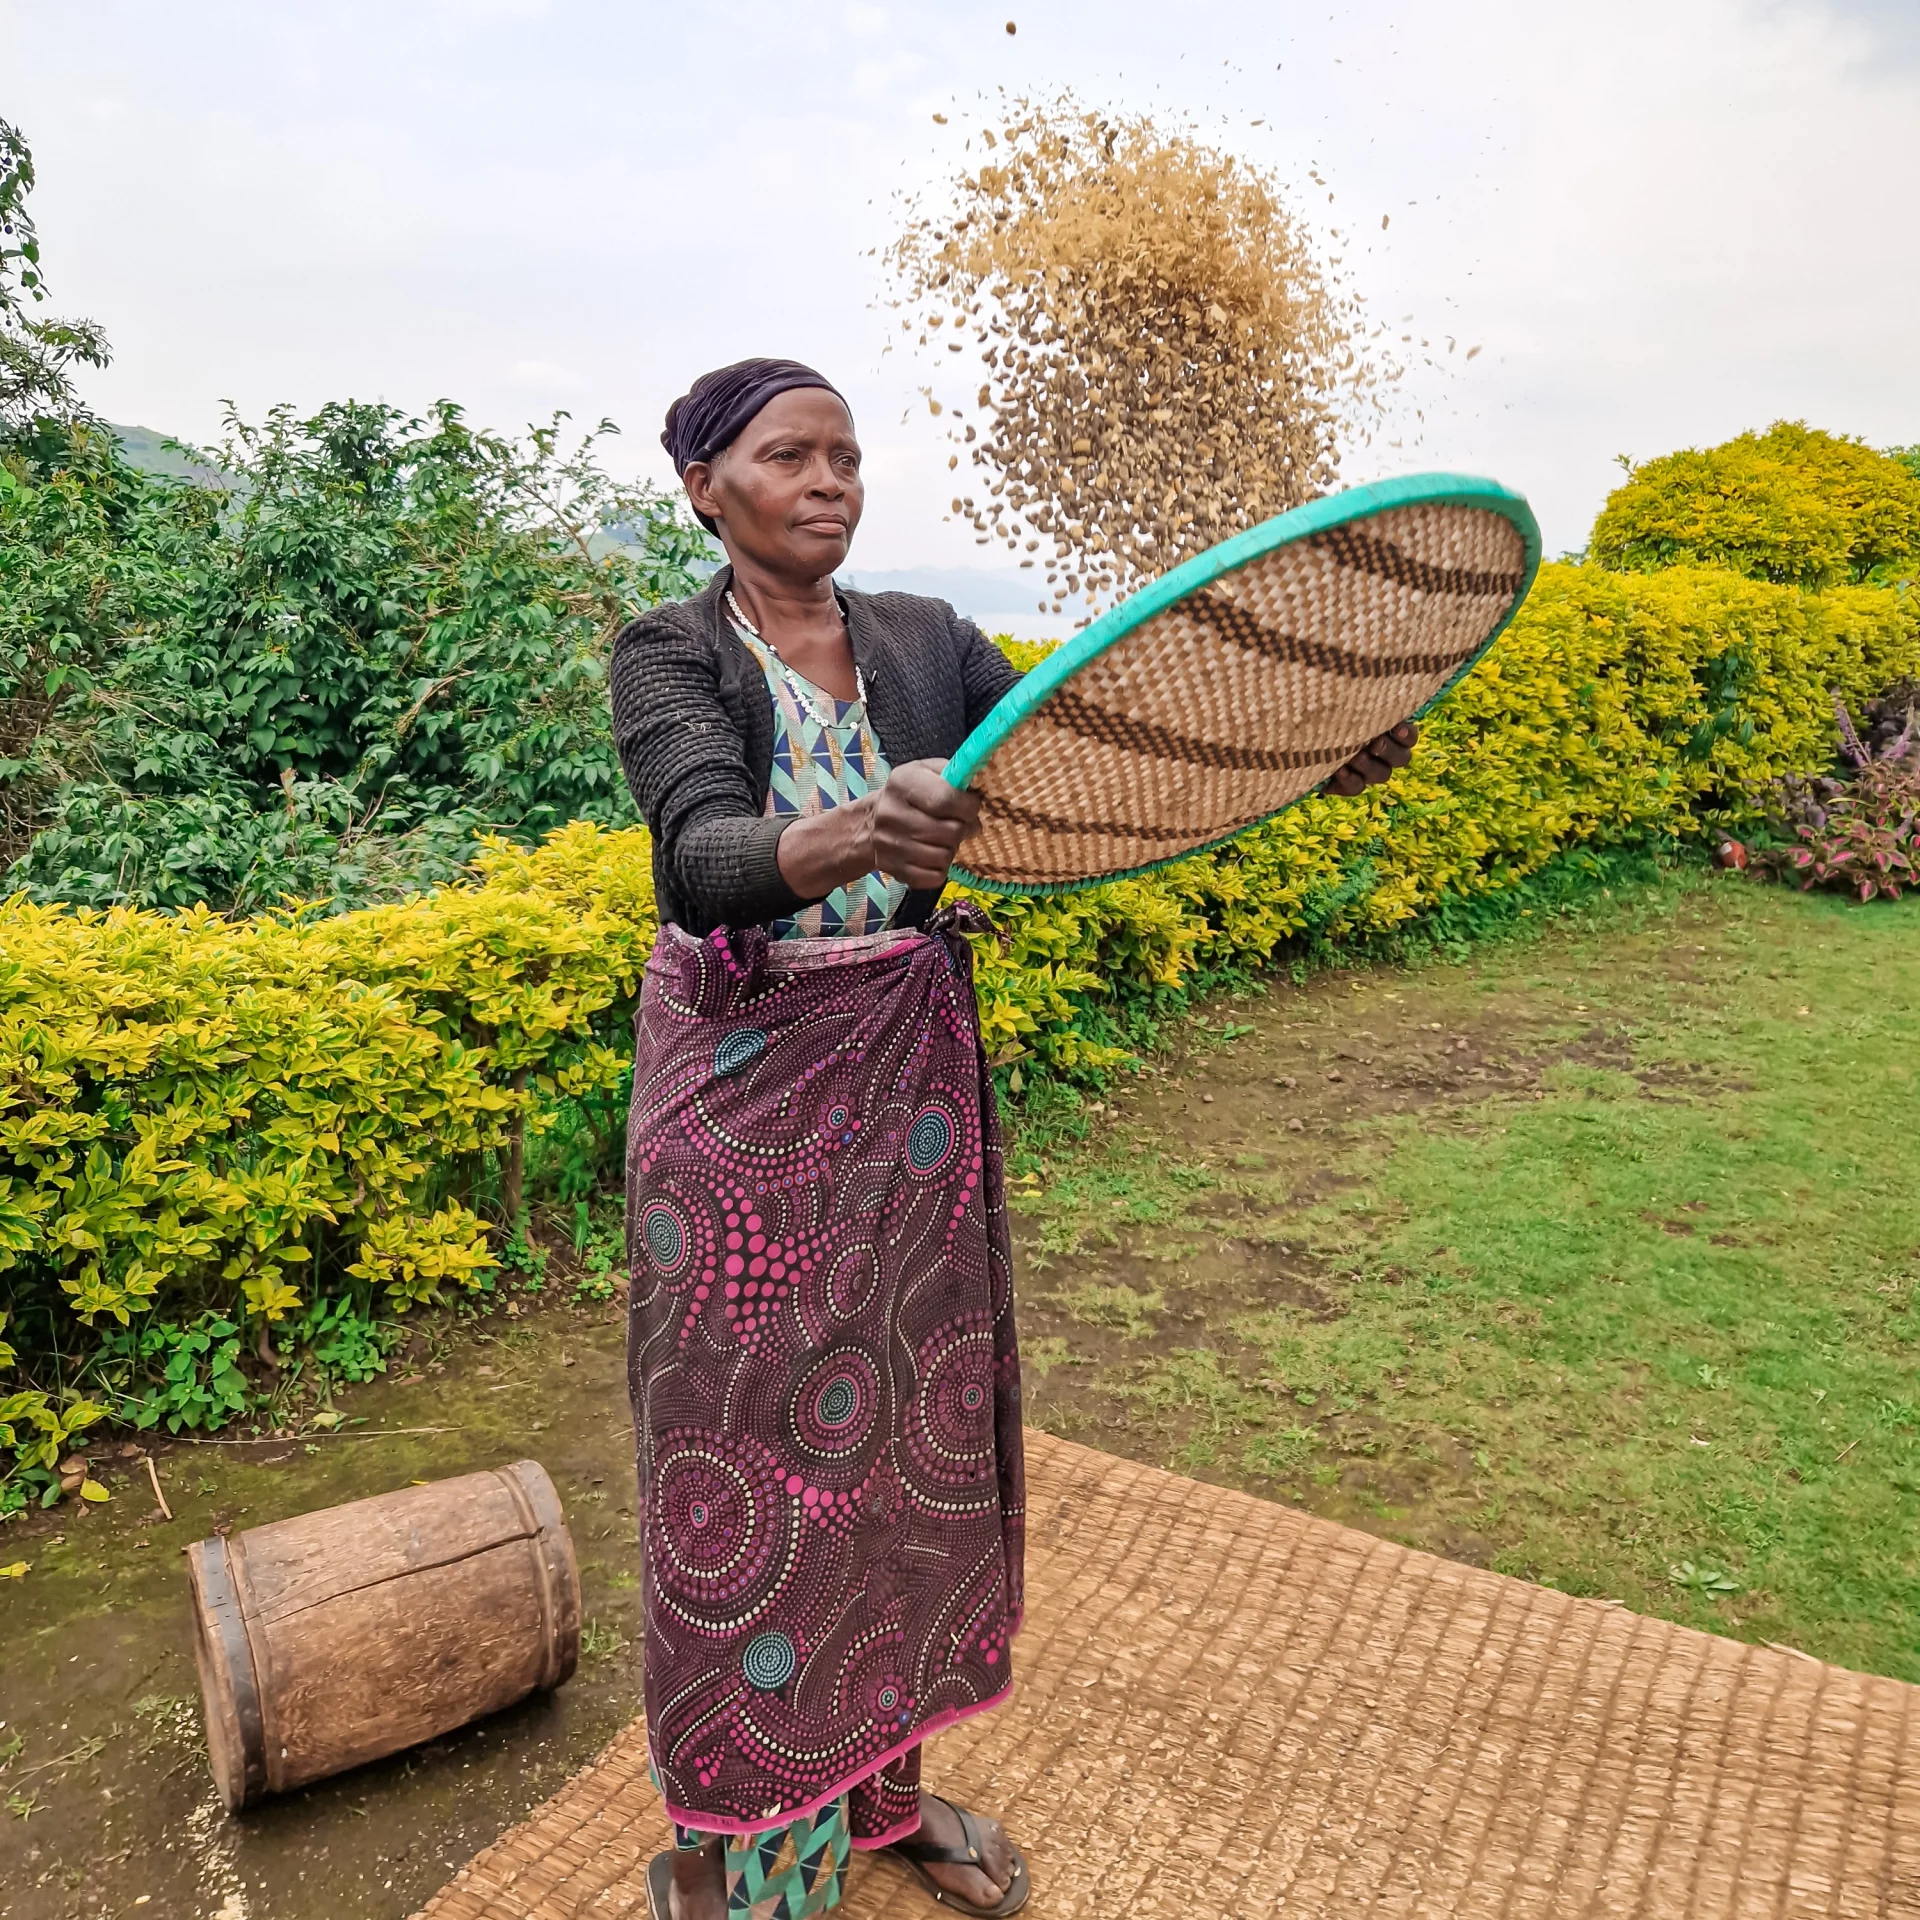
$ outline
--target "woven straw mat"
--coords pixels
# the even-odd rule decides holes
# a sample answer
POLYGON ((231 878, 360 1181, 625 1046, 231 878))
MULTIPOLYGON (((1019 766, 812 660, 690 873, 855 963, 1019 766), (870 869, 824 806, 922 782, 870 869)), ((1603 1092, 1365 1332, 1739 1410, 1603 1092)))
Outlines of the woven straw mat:
POLYGON ((1421 710, 1473 657, 1508 613, 1525 577, 1524 537, 1508 518, 1475 506, 1431 504, 1400 508, 1283 546, 1190 594, 1098 655, 1012 732, 971 783, 983 796, 982 828, 961 855, 968 874, 1010 887, 1060 884, 1152 866, 1227 836, 1302 797, 1389 727, 1421 710))
MULTIPOLYGON (((1029 1436, 1029 1616, 1016 1647, 1013 1701, 933 1740, 925 1769, 930 1786, 1004 1818, 1032 1861, 1035 1920, 1192 1920, 1196 1916, 1688 1916, 1920 1915, 1920 1689, 1677 1627, 1423 1554, 1241 1494, 1189 1481, 1034 1433, 1029 1436)), ((647 1915, 643 1868, 667 1836, 637 1721, 563 1790, 471 1863, 423 1911, 430 1920, 546 1920, 647 1915)), ((924 1920, 942 1911, 890 1860, 856 1855, 844 1915, 924 1920)))

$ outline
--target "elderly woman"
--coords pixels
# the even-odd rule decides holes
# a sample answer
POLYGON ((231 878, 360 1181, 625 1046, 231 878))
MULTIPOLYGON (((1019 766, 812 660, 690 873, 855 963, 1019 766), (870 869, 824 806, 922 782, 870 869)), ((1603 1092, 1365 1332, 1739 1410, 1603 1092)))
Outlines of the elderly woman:
MULTIPOLYGON (((728 555, 704 593, 644 615, 618 637, 611 676, 616 742, 637 804, 651 828, 661 933, 642 991, 628 1148, 629 1352, 644 1548, 644 1690, 651 1758, 678 1845, 652 1862, 648 1888, 659 1920, 806 1919, 838 1902, 850 1849, 884 1850, 962 1914, 1008 1915, 1028 1899, 1028 1866, 999 1823, 921 1788, 920 1745, 928 1735, 1007 1699, 1022 1601, 1021 1405, 999 1136, 973 996, 964 912, 937 905, 978 803, 941 778, 945 760, 1015 681, 1014 671, 981 632, 940 601, 835 588, 864 504, 860 450, 848 406, 823 376, 792 362, 756 359, 707 374, 670 410, 663 438, 697 515, 728 555)), ((1349 792, 1405 763, 1413 735, 1401 728, 1335 778, 1349 792)))

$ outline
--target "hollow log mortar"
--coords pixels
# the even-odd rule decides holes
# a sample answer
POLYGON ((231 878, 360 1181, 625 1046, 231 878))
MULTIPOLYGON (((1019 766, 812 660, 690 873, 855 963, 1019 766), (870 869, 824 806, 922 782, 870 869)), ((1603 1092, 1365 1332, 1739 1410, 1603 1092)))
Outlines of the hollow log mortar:
POLYGON ((555 1488, 539 1463, 524 1459, 504 1468, 416 1486, 196 1543, 188 1550, 198 1665, 212 1770, 230 1812, 430 1739, 569 1679, 578 1662, 581 1614, 577 1563, 555 1488))

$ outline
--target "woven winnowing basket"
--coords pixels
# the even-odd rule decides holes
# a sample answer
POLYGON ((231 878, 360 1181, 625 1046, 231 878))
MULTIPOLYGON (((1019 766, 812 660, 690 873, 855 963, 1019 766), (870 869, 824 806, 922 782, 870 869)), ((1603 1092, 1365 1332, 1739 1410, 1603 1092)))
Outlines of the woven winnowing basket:
POLYGON ((1390 726, 1422 712, 1477 660, 1523 599, 1538 561, 1538 535, 1524 501, 1487 482, 1435 475, 1357 490, 1280 517, 1186 564, 1101 620, 1035 669, 955 756, 946 777, 983 795, 981 832, 965 844, 955 876, 990 890, 1045 893, 1145 870, 1217 842, 1297 802, 1390 726))

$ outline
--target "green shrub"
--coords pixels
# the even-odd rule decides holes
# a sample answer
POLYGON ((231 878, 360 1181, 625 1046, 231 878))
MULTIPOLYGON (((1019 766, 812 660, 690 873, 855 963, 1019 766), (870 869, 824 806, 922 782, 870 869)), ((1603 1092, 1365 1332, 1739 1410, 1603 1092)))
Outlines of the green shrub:
POLYGON ((154 1417, 199 1424, 232 1414, 242 1331, 297 1322, 323 1368, 350 1375, 365 1359, 318 1349, 360 1337, 313 1305, 359 1287, 396 1312, 481 1288, 497 1261, 480 1205, 515 1217, 523 1135, 567 1103, 591 1102, 628 1072, 617 1043, 653 928, 645 836, 603 833, 583 822, 531 852, 502 843, 483 856, 473 885, 333 918, 50 909, 18 895, 0 907, 0 1248, 11 1334, 30 1384, 0 1401, 0 1444, 24 1466, 51 1468, 69 1435, 102 1416, 101 1389, 123 1415, 165 1347, 154 1417), (167 1336, 145 1350, 121 1337, 134 1327, 206 1329, 227 1326, 206 1350, 167 1336))
POLYGON ((1763 434, 1748 433, 1713 449, 1679 451, 1644 463, 1610 496, 1593 528, 1590 555, 1604 566, 1639 572, 1686 564, 1721 566, 1752 579, 1816 590, 1839 583, 1889 580, 1920 571, 1920 472, 1902 458, 1795 423, 1779 422, 1763 434))
POLYGON ((446 400, 415 419, 387 406, 338 401, 303 419, 283 405, 251 425, 229 410, 224 444, 162 476, 136 469, 73 388, 75 368, 107 364, 107 342, 93 324, 34 318, 47 293, 33 214, 34 159, 22 132, 0 119, 0 854, 12 884, 43 902, 258 910, 301 898, 339 909, 405 895, 454 877, 490 831, 530 842, 573 819, 625 825, 634 818, 606 723, 605 669, 612 634, 639 610, 691 590, 710 545, 675 498, 612 479, 599 459, 611 422, 569 442, 562 414, 516 438, 477 430, 446 400))
POLYGON ((531 841, 573 818, 628 825, 634 817, 608 733, 605 670, 612 633, 643 606, 692 590, 704 539, 662 495, 613 483, 598 464, 597 434, 568 451, 554 425, 515 440, 475 430, 444 401, 421 420, 382 406, 336 403, 303 420, 281 407, 255 428, 232 417, 213 483, 157 478, 127 466, 104 431, 77 428, 32 458, 0 449, 0 853, 15 862, 10 881, 46 902, 261 909, 294 897, 356 906, 453 878, 489 830, 531 841))

